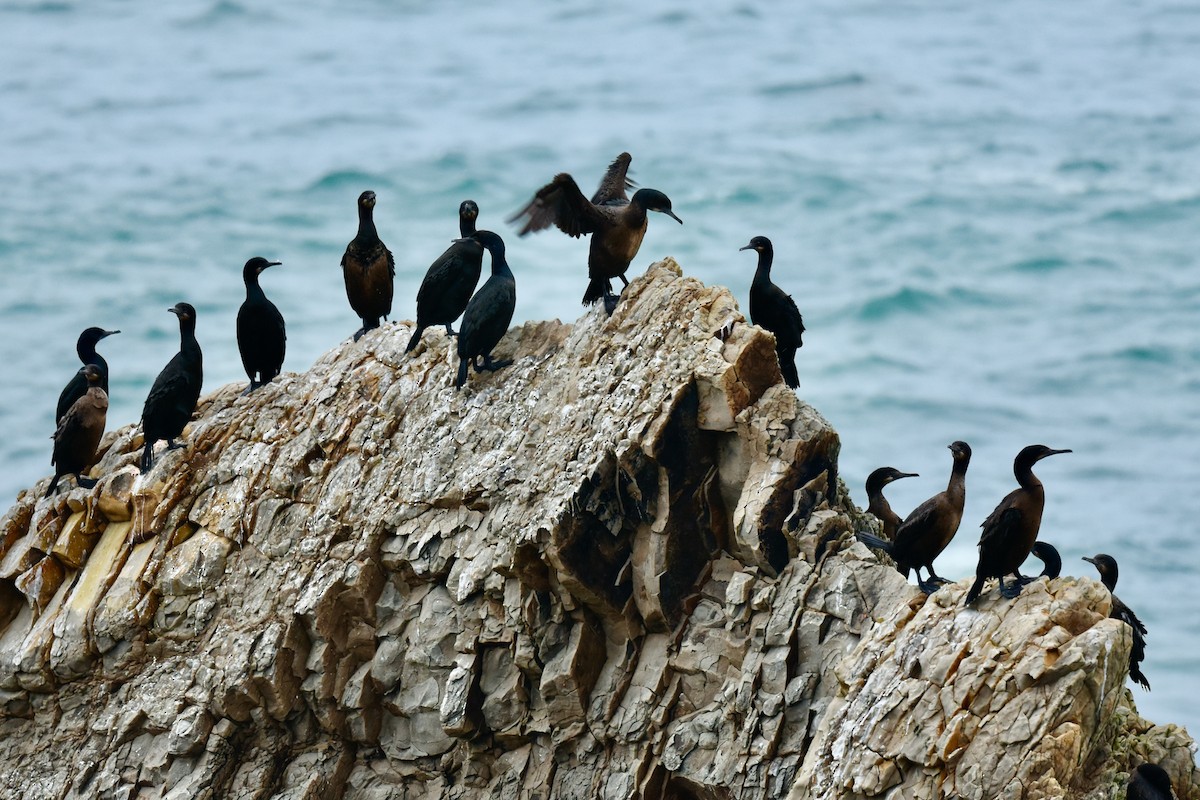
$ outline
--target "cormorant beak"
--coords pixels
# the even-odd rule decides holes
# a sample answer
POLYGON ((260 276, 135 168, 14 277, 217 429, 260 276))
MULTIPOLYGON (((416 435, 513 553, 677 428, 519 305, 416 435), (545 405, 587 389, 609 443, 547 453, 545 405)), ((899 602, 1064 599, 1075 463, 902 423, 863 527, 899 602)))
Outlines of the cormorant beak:
POLYGON ((174 314, 177 316, 181 313, 178 309, 177 309, 173 307, 167 309, 170 313, 174 314))
POLYGON ((1082 560, 1083 560, 1090 563, 1094 565, 1096 565, 1096 564, 1095 560, 1091 557, 1083 557, 1082 560))
POLYGON ((1053 455, 1074 452, 1070 449, 1052 449, 1047 452, 1041 457, 1044 458, 1053 455))
POLYGON ((279 261, 269 261, 266 266, 269 266, 282 265, 283 262, 279 261))
POLYGON ((911 477, 919 477, 919 473, 899 473, 896 479, 906 478, 911 477))
POLYGON ((102 338, 116 334, 122 333, 120 330, 113 330, 109 331, 105 331, 102 338))
POLYGON ((672 210, 668 209, 661 209, 661 212, 669 216, 674 219, 682 225, 683 221, 679 217, 674 214, 672 210))
POLYGON ((751 245, 749 244, 740 248, 739 247, 739 251, 752 250, 756 249, 751 245))

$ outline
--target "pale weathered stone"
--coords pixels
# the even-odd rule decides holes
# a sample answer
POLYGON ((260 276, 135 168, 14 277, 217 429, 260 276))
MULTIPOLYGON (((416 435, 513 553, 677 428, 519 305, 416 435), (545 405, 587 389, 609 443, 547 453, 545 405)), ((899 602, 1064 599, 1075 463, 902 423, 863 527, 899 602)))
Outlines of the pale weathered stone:
POLYGON ((1187 732, 1142 721, 1124 684, 1130 636, 1122 624, 1108 619, 1109 595, 1093 580, 1036 581, 1013 603, 988 594, 973 610, 961 608, 962 583, 926 597, 852 537, 872 525, 849 503, 837 474, 838 436, 818 413, 781 385, 770 335, 744 322, 730 293, 689 279, 669 260, 632 282, 612 317, 589 311, 576 324, 530 323, 511 330, 495 351, 514 365, 453 388, 453 343, 434 330, 413 355, 403 351, 412 326, 392 324, 337 346, 302 375, 284 375, 247 397, 236 384, 204 397, 178 451, 162 452, 148 476, 137 473, 141 436, 133 426, 109 433, 94 491, 72 490, 52 499, 25 492, 0 527, 0 797, 227 797, 420 799, 530 798, 732 800, 795 798, 1110 798, 1138 760, 1155 760, 1171 771, 1180 798, 1200 799, 1187 732))

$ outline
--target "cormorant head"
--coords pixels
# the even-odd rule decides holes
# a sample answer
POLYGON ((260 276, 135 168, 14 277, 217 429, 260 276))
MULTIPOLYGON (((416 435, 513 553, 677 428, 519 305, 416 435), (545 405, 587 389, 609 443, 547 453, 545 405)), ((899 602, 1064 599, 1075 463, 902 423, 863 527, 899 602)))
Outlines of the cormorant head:
MULTIPOLYGON (((1138 766, 1135 771, 1139 777, 1166 797, 1174 797, 1169 775, 1159 765, 1149 763, 1145 763, 1138 766)), ((1132 785, 1133 777, 1130 782, 1132 785)))
POLYGON ((866 481, 866 491, 869 496, 880 491, 887 485, 896 480, 909 477, 917 477, 918 473, 903 473, 891 467, 882 467, 873 471, 868 477, 866 481))
POLYGON ((243 275, 245 279, 258 276, 269 267, 282 264, 282 262, 276 261, 269 261, 262 257, 253 257, 246 262, 244 266, 243 275))
POLYGON ((953 459, 956 463, 961 462, 965 464, 969 463, 972 453, 970 446, 965 442, 960 440, 952 443, 947 447, 951 450, 953 459))
POLYGON ((637 191, 631 199, 631 204, 636 204, 648 210, 664 213, 682 224, 682 220, 673 213, 670 199, 663 193, 657 190, 644 188, 637 191))
POLYGON ((1060 576, 1062 567, 1062 561, 1057 549, 1047 542, 1037 541, 1033 544, 1032 554, 1044 563, 1045 567, 1040 575, 1050 578, 1056 578, 1060 576))
POLYGON ((753 250, 759 253, 773 254, 773 246, 771 241, 765 236, 754 236, 746 246, 739 249, 742 250, 753 250))
POLYGON ((505 245, 501 237, 497 234, 491 231, 485 230, 478 230, 470 236, 454 240, 455 241, 476 240, 492 255, 493 259, 503 258, 505 254, 505 245))
POLYGON ((373 208, 376 203, 376 196, 374 192, 370 190, 368 190, 361 193, 358 199, 358 204, 360 208, 369 209, 373 208))
POLYGON ((196 318, 196 312, 193 306, 185 302, 180 302, 173 307, 168 309, 169 312, 174 314, 179 318, 181 322, 194 322, 196 318))
POLYGON ((80 371, 87 380, 89 387, 99 385, 103 378, 103 373, 99 367, 93 364, 89 364, 82 367, 80 371))
POLYGON ((1053 449, 1041 444, 1037 444, 1027 446, 1020 451, 1016 457, 1014 463, 1014 468, 1018 470, 1021 465, 1029 467, 1046 457, 1057 454, 1073 452, 1069 449, 1053 449))
POLYGON ((93 349, 98 342, 104 338, 111 335, 120 333, 120 330, 107 330, 97 327, 89 327, 80 334, 77 344, 77 349, 82 350, 88 350, 93 349))
POLYGON ((460 205, 459 211, 460 219, 469 219, 473 220, 477 218, 479 214, 479 209, 477 204, 472 200, 465 200, 460 205))
POLYGON ((1096 568, 1100 575, 1102 583, 1112 591, 1116 586, 1118 575, 1118 566, 1116 560, 1108 554, 1098 554, 1092 557, 1083 557, 1083 560, 1093 564, 1096 568))

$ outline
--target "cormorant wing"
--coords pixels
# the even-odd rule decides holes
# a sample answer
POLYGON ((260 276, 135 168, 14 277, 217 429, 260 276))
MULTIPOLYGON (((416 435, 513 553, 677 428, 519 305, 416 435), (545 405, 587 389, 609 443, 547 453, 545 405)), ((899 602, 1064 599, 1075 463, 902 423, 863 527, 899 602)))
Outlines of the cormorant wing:
POLYGON ((629 166, 631 162, 631 155, 627 152, 623 152, 612 162, 594 195, 591 199, 591 203, 598 205, 610 204, 616 201, 622 204, 629 202, 627 191, 636 187, 636 183, 629 179, 627 175, 629 166))
POLYGON ((189 393, 188 388, 191 382, 188 372, 184 365, 181 353, 177 353, 157 377, 145 401, 143 415, 165 402, 171 402, 177 410, 190 416, 195 409, 185 406, 190 394, 198 394, 198 391, 189 393))
POLYGON ((559 173, 550 183, 538 190, 531 201, 508 221, 515 224, 524 218, 526 222, 519 232, 521 236, 545 229, 552 224, 573 238, 592 233, 609 221, 583 194, 572 177, 566 173, 559 173))
POLYGON ((991 558, 991 554, 998 549, 1002 551, 1010 545, 1007 544, 1019 536, 1022 525, 1022 511, 1011 503, 1019 489, 1008 495, 989 515, 982 524, 982 534, 978 545, 981 555, 981 563, 986 557, 991 558))
POLYGON ((417 302, 420 306, 423 301, 432 300, 434 293, 443 293, 447 286, 457 275, 465 270, 473 272, 477 284, 484 247, 477 241, 469 238, 454 242, 431 264, 426 273, 417 294, 417 302))
POLYGON ((87 391, 87 380, 84 376, 81 368, 64 387, 57 402, 55 419, 60 422, 66 415, 75 401, 87 391))
POLYGON ((906 558, 907 550, 922 533, 935 525, 939 514, 938 495, 926 500, 911 512, 901 523, 897 528, 895 542, 895 549, 899 558, 906 558))

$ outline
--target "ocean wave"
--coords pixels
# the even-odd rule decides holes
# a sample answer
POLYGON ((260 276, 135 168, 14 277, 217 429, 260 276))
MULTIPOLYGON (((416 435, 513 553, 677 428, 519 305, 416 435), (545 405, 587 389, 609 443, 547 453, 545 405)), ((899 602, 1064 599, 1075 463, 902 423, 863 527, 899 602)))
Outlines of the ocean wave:
POLYGON ((859 73, 848 73, 820 78, 782 83, 772 84, 762 87, 757 91, 760 95, 774 97, 813 93, 830 89, 862 86, 868 82, 866 77, 859 73))
POLYGON ((318 192, 327 192, 333 190, 341 190, 346 188, 379 186, 394 188, 393 182, 379 175, 359 170, 350 169, 330 172, 313 182, 304 189, 305 193, 318 192))

